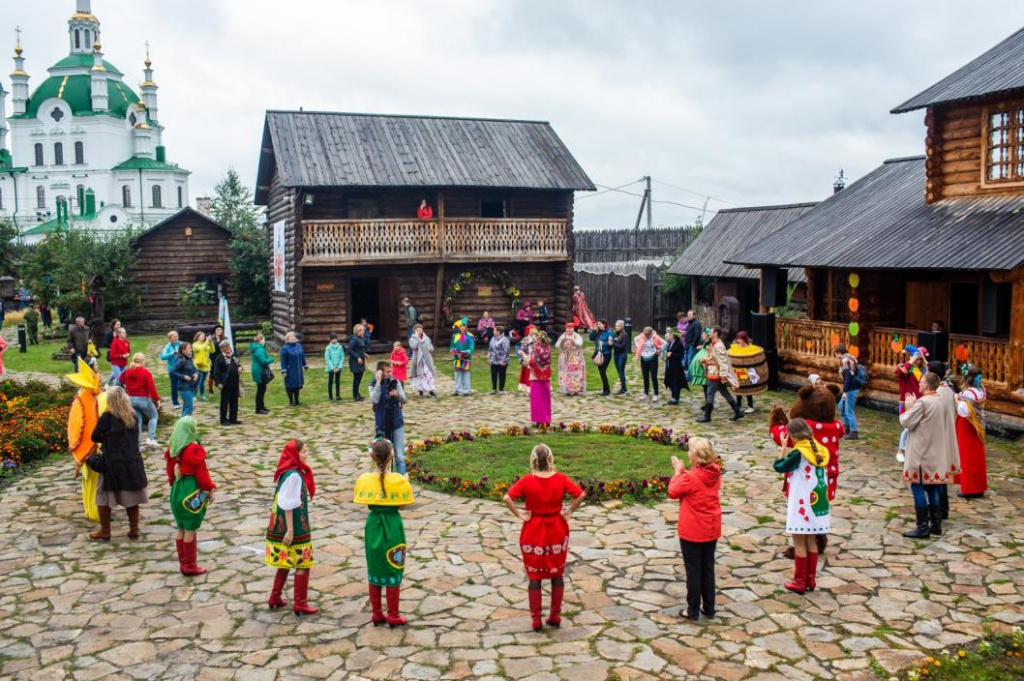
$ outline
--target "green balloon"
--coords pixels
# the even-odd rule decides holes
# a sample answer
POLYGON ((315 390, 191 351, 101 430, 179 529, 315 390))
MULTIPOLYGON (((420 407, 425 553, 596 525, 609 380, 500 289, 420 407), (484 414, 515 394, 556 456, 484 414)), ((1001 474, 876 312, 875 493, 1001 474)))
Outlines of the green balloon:
POLYGON ((859 335, 859 323, 855 321, 850 323, 848 328, 850 336, 855 337, 859 335))

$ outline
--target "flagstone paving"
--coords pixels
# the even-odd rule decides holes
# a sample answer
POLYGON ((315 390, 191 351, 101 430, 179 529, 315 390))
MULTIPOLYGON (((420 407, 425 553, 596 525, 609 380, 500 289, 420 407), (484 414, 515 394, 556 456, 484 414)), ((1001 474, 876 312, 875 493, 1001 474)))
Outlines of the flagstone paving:
MULTIPOLYGON (((861 428, 867 438, 841 446, 843 467, 833 519, 833 533, 816 591, 803 598, 782 590, 792 564, 779 556, 787 541, 781 529, 785 511, 765 425, 768 400, 791 401, 788 393, 759 399, 759 412, 734 425, 719 411, 712 426, 697 428, 695 395, 680 407, 652 406, 628 399, 592 396, 555 400, 555 419, 659 424, 711 437, 725 460, 723 537, 718 546, 718 618, 693 624, 678 617, 685 590, 672 503, 629 507, 616 502, 584 505, 574 518, 566 606, 568 616, 560 630, 530 631, 516 525, 499 503, 418 490, 418 504, 404 512, 410 551, 402 602, 413 626, 394 630, 370 627, 361 547, 365 509, 351 503, 352 484, 367 462, 361 451, 373 429, 369 404, 340 403, 279 410, 267 418, 243 412, 244 424, 227 430, 212 426, 216 404, 196 405, 218 492, 200 534, 200 559, 211 572, 189 580, 177 573, 161 455, 146 452, 152 502, 142 510, 144 538, 127 541, 124 512, 115 511, 112 543, 90 543, 70 463, 51 464, 0 492, 0 675, 37 681, 52 679, 507 679, 537 681, 620 679, 864 680, 876 678, 873 669, 897 670, 927 652, 975 640, 989 627, 1000 629, 1024 620, 1024 498, 1017 445, 996 440, 990 460, 991 494, 970 504, 954 498, 944 537, 923 543, 902 538, 912 510, 889 445, 897 438, 893 416, 867 412, 861 428), (293 435, 305 438, 315 455, 318 490, 311 509, 317 558, 311 595, 321 614, 306 618, 264 607, 272 570, 262 565, 262 532, 269 510, 272 471, 282 444, 293 435)), ((406 413, 409 437, 444 434, 451 428, 496 427, 525 421, 527 398, 521 394, 411 401, 406 413)))

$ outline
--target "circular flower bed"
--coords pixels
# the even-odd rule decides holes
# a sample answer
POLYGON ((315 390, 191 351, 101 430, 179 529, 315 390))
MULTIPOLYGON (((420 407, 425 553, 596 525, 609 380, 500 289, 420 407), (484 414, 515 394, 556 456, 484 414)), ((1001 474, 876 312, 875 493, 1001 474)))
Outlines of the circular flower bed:
POLYGON ((675 433, 670 429, 652 425, 625 426, 609 424, 593 426, 578 422, 552 424, 547 427, 511 426, 497 432, 484 428, 474 431, 451 432, 447 435, 413 442, 406 447, 408 471, 411 478, 426 487, 462 496, 500 500, 516 480, 528 470, 529 453, 536 441, 544 441, 554 449, 557 468, 569 475, 583 488, 591 501, 620 500, 631 502, 664 501, 670 476, 654 473, 664 470, 670 474, 669 456, 681 452, 684 459, 689 435, 675 433), (574 474, 574 469, 588 472, 597 474, 574 474))

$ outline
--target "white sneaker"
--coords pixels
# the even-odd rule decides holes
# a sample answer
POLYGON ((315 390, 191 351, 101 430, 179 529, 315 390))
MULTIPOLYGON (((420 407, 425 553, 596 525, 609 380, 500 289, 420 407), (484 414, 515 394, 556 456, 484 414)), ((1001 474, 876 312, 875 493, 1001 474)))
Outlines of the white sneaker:
POLYGON ((904 452, 901 450, 897 452, 896 457, 896 461, 899 463, 905 463, 905 456, 904 452))
POLYGON ((639 399, 639 401, 644 402, 648 401, 650 399, 648 395, 644 394, 646 395, 642 395, 639 399))
POLYGON ((178 405, 173 405, 173 409, 176 410, 180 411, 181 410, 181 406, 180 404, 178 405))
POLYGON ((743 413, 746 414, 751 414, 755 411, 753 407, 747 407, 743 409, 743 413))
POLYGON ((651 398, 652 403, 656 403, 660 401, 660 399, 658 395, 654 395, 652 399, 651 398))
POLYGON ((155 448, 159 448, 159 444, 155 439, 151 438, 147 438, 146 442, 145 443, 146 446, 155 448))

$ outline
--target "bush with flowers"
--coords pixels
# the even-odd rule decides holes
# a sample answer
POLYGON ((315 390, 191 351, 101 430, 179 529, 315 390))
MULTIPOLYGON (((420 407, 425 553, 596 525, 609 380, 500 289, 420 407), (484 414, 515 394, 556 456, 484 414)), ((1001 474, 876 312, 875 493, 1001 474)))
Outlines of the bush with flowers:
POLYGON ((9 475, 21 466, 67 450, 67 424, 70 407, 75 391, 72 387, 65 385, 59 388, 53 388, 41 382, 18 383, 13 381, 2 381, 0 385, 0 477, 9 475))
POLYGON ((1007 634, 998 634, 989 636, 968 647, 931 654, 912 667, 892 676, 884 677, 889 681, 997 681, 1013 679, 1024 679, 1024 629, 1017 625, 1007 634))
MULTIPOLYGON (((567 436, 593 434, 621 437, 683 451, 687 449, 688 435, 674 433, 672 429, 653 425, 624 426, 609 424, 590 426, 580 421, 566 422, 541 427, 512 425, 495 433, 488 429, 453 431, 442 437, 435 437, 412 442, 406 448, 409 476, 424 486, 461 496, 500 500, 519 475, 483 475, 473 480, 439 471, 426 453, 441 447, 461 443, 474 443, 491 438, 513 438, 552 434, 567 436)), ((591 501, 618 500, 641 502, 665 500, 670 475, 641 475, 634 477, 616 477, 612 479, 572 476, 583 489, 591 501)), ((605 452, 592 452, 596 457, 606 457, 605 452)), ((571 436, 563 446, 571 446, 571 436)))

